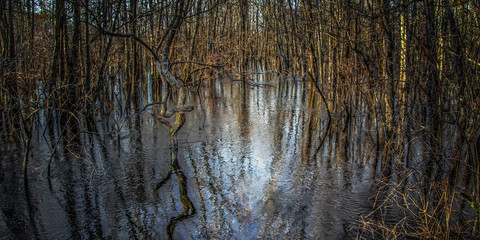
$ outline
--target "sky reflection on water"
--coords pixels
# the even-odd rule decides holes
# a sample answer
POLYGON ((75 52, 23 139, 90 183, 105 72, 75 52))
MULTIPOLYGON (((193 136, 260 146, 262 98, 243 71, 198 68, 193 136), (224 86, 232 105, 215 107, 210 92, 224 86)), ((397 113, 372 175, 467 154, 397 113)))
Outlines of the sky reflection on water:
MULTIPOLYGON (((324 154, 318 154, 315 160, 313 156, 327 123, 320 112, 305 108, 305 104, 312 95, 302 87, 302 83, 289 82, 287 86, 253 88, 243 93, 240 84, 236 85, 224 84, 216 87, 215 98, 205 98, 207 108, 204 117, 201 113, 192 117, 195 123, 205 117, 205 129, 198 134, 206 140, 189 145, 184 158, 197 170, 191 173, 201 196, 193 202, 201 202, 207 206, 200 219, 196 224, 202 226, 204 237, 244 239, 267 238, 279 239, 294 238, 329 239, 356 238, 355 220, 361 215, 368 213, 373 205, 370 199, 375 194, 371 185, 374 173, 373 159, 366 155, 358 154, 362 159, 346 159, 340 141, 353 140, 355 134, 366 134, 353 130, 353 136, 342 135, 342 128, 334 128, 341 133, 331 134, 321 149, 324 154), (287 95, 279 98, 283 91, 287 91, 287 95)), ((359 151, 353 148, 360 148, 358 141, 346 150, 359 151)))
MULTIPOLYGON (((323 146, 318 145, 328 122, 317 107, 318 103, 308 88, 308 83, 288 81, 274 87, 252 87, 218 80, 209 88, 203 89, 200 96, 191 93, 191 101, 197 108, 187 115, 187 123, 179 134, 179 161, 187 178, 189 196, 196 209, 196 214, 176 224, 173 239, 354 239, 357 235, 356 219, 371 211, 375 192, 372 186, 375 173, 375 160, 369 137, 369 124, 363 117, 354 118, 345 125, 345 119, 334 120, 323 146)), ((99 134, 83 134, 82 141, 80 159, 63 152, 53 156, 49 154, 50 149, 40 134, 36 136, 27 189, 22 179, 22 168, 18 160, 19 154, 11 153, 2 155, 0 169, 2 173, 0 235, 8 239, 37 237, 43 239, 98 238, 131 239, 166 239, 166 230, 169 220, 179 215, 183 210, 177 177, 171 177, 161 186, 156 185, 165 178, 169 170, 168 151, 168 136, 165 129, 151 117, 149 111, 132 118, 105 119, 97 122, 99 134)))

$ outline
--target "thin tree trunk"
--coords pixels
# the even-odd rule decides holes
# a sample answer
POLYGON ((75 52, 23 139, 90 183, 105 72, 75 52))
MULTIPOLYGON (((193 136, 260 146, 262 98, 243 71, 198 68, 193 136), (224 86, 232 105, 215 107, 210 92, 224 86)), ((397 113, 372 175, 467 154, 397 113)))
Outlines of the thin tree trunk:
POLYGON ((437 94, 438 90, 437 85, 438 85, 437 60, 436 49, 435 44, 436 40, 435 33, 435 9, 433 0, 425 0, 424 2, 426 17, 426 56, 427 60, 426 64, 427 84, 426 89, 427 97, 425 134, 426 154, 425 158, 426 166, 426 176, 432 178, 437 174, 435 172, 437 164, 435 156, 435 152, 438 145, 435 138, 436 125, 435 123, 437 119, 437 94))

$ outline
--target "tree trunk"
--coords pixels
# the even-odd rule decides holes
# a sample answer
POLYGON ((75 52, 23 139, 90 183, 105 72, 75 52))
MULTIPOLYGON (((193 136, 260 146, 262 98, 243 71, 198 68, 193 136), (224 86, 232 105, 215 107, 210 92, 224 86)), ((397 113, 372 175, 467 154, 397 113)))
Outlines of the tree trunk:
POLYGON ((425 0, 424 2, 426 18, 426 57, 427 61, 426 70, 427 81, 426 90, 427 97, 426 114, 425 136, 426 152, 426 169, 425 169, 427 177, 432 178, 436 176, 435 172, 437 165, 435 154, 439 145, 436 140, 435 136, 436 130, 436 123, 438 119, 437 113, 437 102, 438 82, 437 63, 435 27, 435 9, 433 0, 425 0))

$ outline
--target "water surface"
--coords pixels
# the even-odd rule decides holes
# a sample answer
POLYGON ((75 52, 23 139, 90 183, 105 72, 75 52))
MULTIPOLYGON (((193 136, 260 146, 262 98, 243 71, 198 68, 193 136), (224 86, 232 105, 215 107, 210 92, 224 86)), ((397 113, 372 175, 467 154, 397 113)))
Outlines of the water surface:
MULTIPOLYGON (((252 86, 218 80, 201 90, 199 94, 192 90, 189 101, 196 109, 187 115, 187 123, 179 133, 179 163, 187 179, 188 196, 195 207, 195 213, 177 223, 173 235, 173 239, 354 239, 360 234, 357 219, 371 212, 376 191, 374 185, 376 162, 368 119, 360 116, 347 120, 343 118, 334 119, 329 127, 319 102, 306 83, 289 80, 274 86, 252 86), (323 145, 319 145, 325 135, 323 145)), ((2 144, 0 168, 1 197, 0 236, 6 239, 75 239, 167 239, 167 225, 185 210, 179 191, 180 183, 177 177, 167 177, 170 169, 167 130, 151 116, 156 108, 150 108, 138 115, 115 111, 110 118, 98 117, 96 133, 83 133, 77 151, 71 151, 45 141, 47 135, 40 120, 39 130, 34 139, 26 181, 23 172, 23 152, 8 144, 2 144), (49 154, 55 145, 57 154, 49 154)), ((269 81, 268 75, 257 75, 254 79, 258 81, 269 81)))

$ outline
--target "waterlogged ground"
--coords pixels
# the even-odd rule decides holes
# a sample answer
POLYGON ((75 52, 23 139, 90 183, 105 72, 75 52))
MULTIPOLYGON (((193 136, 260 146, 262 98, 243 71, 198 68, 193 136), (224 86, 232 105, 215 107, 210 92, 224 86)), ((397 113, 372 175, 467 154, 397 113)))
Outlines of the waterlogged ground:
MULTIPOLYGON (((359 116, 348 121, 342 118, 334 119, 322 145, 319 144, 327 128, 327 120, 318 104, 307 83, 286 79, 283 84, 259 87, 217 80, 206 87, 199 94, 192 92, 189 100, 196 109, 187 115, 187 123, 179 134, 179 164, 185 175, 188 196, 196 211, 188 211, 189 216, 178 219, 185 207, 180 193, 181 183, 174 173, 170 175, 168 136, 165 128, 151 116, 155 107, 127 118, 124 112, 117 111, 109 118, 99 118, 96 123, 98 133, 83 133, 78 152, 69 152, 58 143, 56 155, 50 154, 52 146, 46 143, 46 135, 40 118, 39 130, 34 139, 26 179, 23 173, 23 151, 10 144, 2 143, 0 169, 0 239, 167 239, 167 227, 173 227, 173 239, 354 239, 363 234, 358 226, 358 218, 371 212, 375 199, 375 187, 376 162, 369 124, 365 117, 359 116)), ((256 75, 255 81, 269 81, 268 75, 256 75)))

